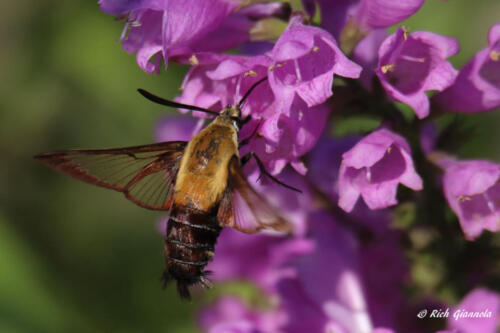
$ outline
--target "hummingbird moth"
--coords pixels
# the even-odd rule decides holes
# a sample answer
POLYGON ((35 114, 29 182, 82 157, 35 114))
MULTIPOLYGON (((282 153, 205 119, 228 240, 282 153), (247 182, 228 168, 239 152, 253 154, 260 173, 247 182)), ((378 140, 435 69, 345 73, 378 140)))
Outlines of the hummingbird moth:
POLYGON ((209 284, 204 268, 214 255, 214 246, 222 227, 231 227, 246 233, 253 233, 265 228, 289 233, 293 226, 277 213, 273 207, 249 184, 241 168, 253 156, 262 174, 279 184, 296 191, 301 191, 282 182, 267 172, 259 158, 252 152, 240 158, 238 149, 251 138, 238 142, 238 131, 250 118, 241 119, 241 107, 245 100, 256 86, 267 78, 263 78, 254 84, 236 106, 228 105, 219 112, 166 100, 139 88, 140 93, 151 101, 168 106, 204 112, 215 116, 214 120, 189 141, 172 141, 140 146, 111 149, 79 149, 38 154, 35 158, 58 172, 88 183, 122 192, 126 198, 138 205, 148 209, 170 211, 165 238, 165 269, 163 277, 165 283, 173 279, 177 281, 177 289, 181 298, 190 298, 189 287, 198 284, 208 288, 209 284))

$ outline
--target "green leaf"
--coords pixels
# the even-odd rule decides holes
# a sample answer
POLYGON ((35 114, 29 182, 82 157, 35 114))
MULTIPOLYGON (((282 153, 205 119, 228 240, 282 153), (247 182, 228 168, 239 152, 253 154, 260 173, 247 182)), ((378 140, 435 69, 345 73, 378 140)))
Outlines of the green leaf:
POLYGON ((357 115, 351 117, 340 119, 334 127, 333 134, 337 136, 343 136, 351 134, 364 134, 372 131, 379 127, 382 122, 377 118, 364 115, 357 115))

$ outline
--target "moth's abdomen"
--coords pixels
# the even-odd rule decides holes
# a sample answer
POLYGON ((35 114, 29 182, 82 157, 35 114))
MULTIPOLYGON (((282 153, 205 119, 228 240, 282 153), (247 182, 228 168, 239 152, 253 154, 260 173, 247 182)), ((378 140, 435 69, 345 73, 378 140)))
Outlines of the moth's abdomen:
POLYGON ((216 241, 221 229, 218 225, 216 219, 217 209, 208 212, 188 207, 178 207, 174 205, 167 226, 165 242, 165 250, 166 270, 164 276, 165 280, 174 279, 177 281, 177 286, 179 293, 182 298, 189 298, 189 286, 197 284, 206 285, 204 276, 208 273, 204 269, 213 256, 216 241))

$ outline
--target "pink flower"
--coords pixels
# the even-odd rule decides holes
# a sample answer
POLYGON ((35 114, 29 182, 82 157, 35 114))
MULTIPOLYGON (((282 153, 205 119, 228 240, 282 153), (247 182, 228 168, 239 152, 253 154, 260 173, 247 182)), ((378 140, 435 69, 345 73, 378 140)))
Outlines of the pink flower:
POLYGON ((279 235, 272 235, 263 233, 256 235, 248 235, 232 229, 224 229, 219 238, 215 250, 216 255, 206 268, 214 273, 209 277, 214 281, 219 282, 234 280, 240 280, 252 282, 269 293, 274 292, 276 284, 279 280, 287 276, 292 276, 295 274, 293 269, 284 265, 292 258, 311 251, 312 245, 310 241, 300 238, 287 239, 279 235))
MULTIPOLYGON (((406 273, 406 269, 397 250, 398 244, 394 234, 387 234, 366 246, 361 246, 352 233, 325 212, 311 212, 311 205, 282 196, 280 202, 284 212, 292 207, 309 213, 304 218, 308 224, 307 238, 297 237, 290 239, 268 235, 245 235, 233 230, 224 230, 216 247, 216 255, 209 268, 215 272, 213 276, 216 281, 239 280, 253 282, 263 289, 276 306, 268 310, 267 314, 279 319, 279 327, 274 331, 295 332, 313 331, 318 332, 327 332, 331 331, 349 333, 372 332, 374 326, 394 327, 396 321, 394 314, 402 309, 402 298, 397 287, 389 291, 381 292, 378 286, 382 284, 400 285, 406 273)), ((218 310, 221 306, 214 304, 215 309, 209 315, 203 310, 202 317, 206 323, 209 318, 220 325, 233 325, 240 322, 242 316, 238 306, 234 305, 237 312, 234 316, 230 310, 225 314, 218 310)), ((213 323, 202 327, 215 327, 213 323)), ((270 200, 274 200, 271 191, 270 200)), ((253 328, 258 327, 252 322, 253 328)), ((381 327, 380 332, 385 332, 381 327)))
POLYGON ((468 293, 465 297, 450 313, 450 317, 448 317, 448 327, 452 332, 467 333, 474 333, 478 332, 485 333, 496 333, 499 326, 500 304, 500 295, 497 293, 486 289, 478 288, 468 293))
POLYGON ((375 247, 362 249, 352 233, 324 212, 310 213, 308 235, 315 244, 314 251, 292 260, 289 265, 297 270, 296 276, 282 279, 277 286, 283 310, 287 318, 283 327, 285 332, 316 332, 369 333, 380 324, 392 326, 396 324, 384 312, 392 313, 401 309, 402 302, 397 288, 385 289, 383 293, 371 290, 375 284, 378 290, 380 283, 397 285, 401 283, 401 270, 399 266, 403 259, 395 252, 394 242, 389 242, 384 250, 378 245, 376 251, 377 261, 368 255, 375 247), (366 268, 371 274, 362 274, 361 267, 365 260, 371 260, 366 268))
POLYGON ((311 107, 322 103, 332 95, 333 74, 353 78, 358 78, 362 68, 348 59, 339 48, 334 38, 327 32, 319 28, 304 25, 302 16, 293 16, 287 28, 279 38, 269 56, 273 61, 272 68, 269 72, 269 81, 276 97, 281 103, 285 103, 283 109, 287 109, 289 104, 293 101, 294 94, 298 94, 310 108, 311 107))
MULTIPOLYGON (((228 104, 237 105, 245 93, 258 81, 266 76, 271 62, 267 56, 245 56, 208 54, 204 53, 196 55, 196 65, 192 66, 185 78, 181 87, 182 93, 176 100, 182 103, 200 106, 218 111, 228 104)), ((251 93, 242 110, 243 117, 251 114, 257 116, 265 111, 275 99, 268 82, 264 82, 251 93)))
MULTIPOLYGON (((325 134, 318 142, 308 156, 308 170, 307 177, 317 189, 321 191, 333 204, 337 204, 339 197, 339 170, 341 166, 342 158, 342 154, 352 148, 361 138, 357 136, 350 136, 342 138, 332 138, 325 134)), ((362 201, 347 215, 351 223, 356 223, 377 235, 382 235, 387 233, 390 219, 386 211, 382 210, 370 210, 362 201)))
MULTIPOLYGON (((253 136, 249 143, 242 151, 242 155, 248 151, 255 151, 270 173, 277 174, 289 163, 300 172, 306 172, 298 158, 312 148, 320 134, 325 123, 329 109, 323 105, 308 108, 303 101, 299 99, 293 105, 284 105, 277 100, 267 80, 258 86, 247 99, 242 110, 243 118, 251 114, 252 120, 243 127, 239 138, 248 138, 258 126, 257 135, 253 136)), ((271 62, 270 58, 264 55, 251 57, 226 55, 222 56, 200 55, 200 64, 191 68, 182 85, 183 93, 177 100, 182 103, 191 104, 218 110, 228 104, 237 104, 254 83, 266 76, 271 62)))
MULTIPOLYGON (((321 96, 310 107, 295 91, 299 89, 296 80, 277 83, 275 87, 271 81, 271 75, 286 75, 279 71, 287 66, 272 65, 272 53, 250 57, 244 56, 199 54, 198 65, 191 68, 182 85, 183 93, 177 100, 183 103, 192 104, 217 110, 228 104, 237 104, 255 82, 268 75, 270 80, 262 83, 255 89, 244 104, 242 112, 244 117, 250 114, 254 120, 245 125, 239 136, 243 138, 249 136, 258 125, 257 133, 245 149, 256 152, 264 163, 268 171, 274 174, 279 174, 287 164, 291 164, 298 172, 304 174, 307 170, 299 159, 313 147, 321 134, 330 110, 326 105, 322 104, 326 98, 323 84, 315 85, 316 80, 323 80, 322 77, 329 82, 328 89, 331 95, 331 81, 333 77, 333 72, 328 72, 329 78, 322 75, 307 77, 310 82, 300 83, 308 86, 310 96, 321 96), (283 99, 285 94, 289 99, 283 99)), ((322 63, 322 57, 315 60, 322 63)))
POLYGON ((374 77, 378 62, 378 56, 377 52, 380 46, 387 36, 387 33, 385 29, 378 29, 372 31, 363 38, 356 46, 353 51, 353 60, 358 64, 362 66, 363 70, 360 76, 360 81, 367 90, 371 91, 374 77))
POLYGON ((458 217, 460 224, 465 235, 468 240, 473 240, 479 236, 484 229, 492 231, 500 231, 500 167, 498 164, 486 161, 476 160, 468 161, 449 161, 444 165, 445 171, 443 182, 444 192, 449 205, 458 217))
POLYGON ((273 104, 269 106, 262 119, 257 136, 251 142, 249 149, 257 153, 264 163, 269 172, 276 174, 280 173, 288 163, 299 173, 304 174, 308 171, 299 158, 313 148, 320 136, 326 123, 327 117, 330 112, 330 108, 327 105, 323 104, 312 107, 308 107, 303 100, 296 96, 292 100, 291 106, 290 104, 286 110, 286 105, 282 105, 279 100, 275 100, 273 104))
POLYGON ((250 39, 249 29, 255 24, 253 21, 267 16, 280 15, 283 7, 279 4, 257 4, 235 12, 236 8, 242 3, 238 0, 207 0, 203 1, 193 0, 180 1, 170 0, 135 0, 130 1, 100 0, 101 10, 111 14, 129 14, 122 36, 122 47, 129 53, 137 52, 137 62, 144 71, 150 73, 159 71, 162 58, 166 67, 168 59, 187 58, 198 52, 217 52, 226 50, 246 42, 250 39))
POLYGON ((343 153, 353 148, 354 145, 360 140, 360 136, 351 136, 340 139, 334 139, 327 135, 323 135, 320 139, 311 152, 309 156, 309 171, 307 175, 316 188, 322 191, 333 202, 338 202, 338 182, 339 170, 341 165, 343 153))
POLYGON ((295 228, 294 232, 297 237, 287 238, 277 235, 263 233, 256 235, 249 235, 230 229, 224 229, 220 236, 215 249, 216 254, 213 261, 209 263, 208 270, 212 271, 214 281, 225 281, 234 279, 251 281, 270 293, 274 292, 276 284, 282 278, 288 276, 294 276, 295 271, 286 265, 291 260, 296 257, 312 251, 313 245, 311 241, 302 237, 305 232, 308 210, 312 204, 312 197, 302 177, 288 168, 279 178, 283 181, 299 188, 304 192, 299 193, 285 189, 280 185, 272 182, 261 184, 257 180, 261 173, 256 169, 248 178, 252 186, 274 206, 282 216, 294 224, 295 228))
POLYGON ((346 211, 350 212, 361 195, 370 209, 379 209, 397 204, 396 191, 399 183, 415 190, 422 190, 422 181, 414 168, 409 145, 404 138, 386 129, 380 129, 365 137, 350 150, 343 154, 343 160, 339 174, 339 206, 346 211))
POLYGON ((297 277, 293 279, 284 279, 278 287, 288 318, 284 331, 291 332, 304 332, 303 328, 312 327, 311 331, 326 332, 326 327, 334 325, 339 332, 371 332, 371 321, 362 286, 362 281, 358 270, 357 243, 352 234, 324 212, 312 213, 309 219, 309 234, 315 243, 315 251, 296 259, 293 264, 297 271, 297 277), (305 308, 309 310, 300 315, 305 308))
POLYGON ((401 27, 396 32, 383 41, 378 52, 379 56, 379 61, 376 73, 388 95, 393 99, 407 104, 412 107, 418 118, 425 118, 429 113, 429 100, 425 92, 432 90, 442 91, 452 84, 456 76, 457 72, 446 59, 458 52, 458 44, 455 39, 424 31, 419 31, 409 34, 401 27))
POLYGON ((476 54, 472 60, 461 69, 454 83, 447 89, 433 97, 433 100, 439 108, 450 111, 470 113, 488 111, 497 108, 500 104, 500 24, 496 24, 490 29, 488 37, 489 42, 489 46, 476 54))
POLYGON ((319 4, 322 19, 321 26, 333 34, 335 38, 339 38, 342 31, 348 23, 353 23, 362 31, 366 33, 373 29, 384 28, 388 27, 403 21, 418 11, 423 4, 425 0, 408 0, 402 1, 380 0, 304 0, 303 1, 311 16, 314 16, 313 11, 317 2, 319 4))
MULTIPOLYGON (((342 154, 353 147, 361 138, 357 136, 350 136, 342 138, 332 138, 325 134, 315 146, 309 155, 308 164, 309 171, 307 176, 315 187, 325 194, 331 202, 336 204, 339 199, 339 170, 341 166, 342 154)), ((382 235, 387 233, 390 219, 386 211, 382 210, 371 210, 361 201, 348 215, 350 222, 354 222, 368 229, 375 234, 382 235)))

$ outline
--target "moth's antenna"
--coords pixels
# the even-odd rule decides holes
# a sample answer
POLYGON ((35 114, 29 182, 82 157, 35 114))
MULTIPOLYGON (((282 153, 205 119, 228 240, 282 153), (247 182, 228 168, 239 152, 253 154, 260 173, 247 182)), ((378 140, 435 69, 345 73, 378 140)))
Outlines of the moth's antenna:
POLYGON ((199 107, 196 106, 179 103, 162 98, 144 90, 139 88, 138 92, 147 99, 158 104, 159 104, 171 107, 186 109, 195 111, 199 111, 211 114, 212 114, 218 117, 219 113, 214 111, 199 107))
POLYGON ((255 83, 246 93, 243 97, 238 104, 238 107, 241 108, 243 104, 250 94, 258 85, 266 80, 267 80, 267 76, 266 76, 255 83))

